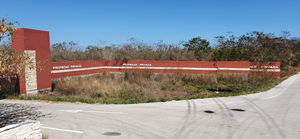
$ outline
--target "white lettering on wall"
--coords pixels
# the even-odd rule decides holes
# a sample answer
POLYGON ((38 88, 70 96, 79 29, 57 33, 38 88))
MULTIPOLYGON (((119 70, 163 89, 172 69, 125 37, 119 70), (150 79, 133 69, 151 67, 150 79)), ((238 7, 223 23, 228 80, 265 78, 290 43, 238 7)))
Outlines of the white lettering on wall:
POLYGON ((69 66, 54 66, 53 69, 62 69, 75 68, 79 68, 83 66, 81 65, 73 65, 69 66))
POLYGON ((65 69, 70 67, 68 66, 57 66, 53 67, 53 69, 65 69))
MULTIPOLYGON (((261 68, 266 69, 279 68, 278 66, 261 66, 261 68)), ((258 68, 255 66, 250 66, 250 68, 258 68)))
POLYGON ((142 66, 152 66, 152 64, 123 64, 123 66, 139 66, 137 65, 142 66))
POLYGON ((71 68, 77 68, 82 67, 82 65, 71 65, 71 68))
POLYGON ((280 68, 277 66, 261 66, 261 68, 280 68))
POLYGON ((123 64, 123 66, 137 66, 137 64, 123 64))
POLYGON ((150 64, 138 64, 141 66, 153 66, 150 64))

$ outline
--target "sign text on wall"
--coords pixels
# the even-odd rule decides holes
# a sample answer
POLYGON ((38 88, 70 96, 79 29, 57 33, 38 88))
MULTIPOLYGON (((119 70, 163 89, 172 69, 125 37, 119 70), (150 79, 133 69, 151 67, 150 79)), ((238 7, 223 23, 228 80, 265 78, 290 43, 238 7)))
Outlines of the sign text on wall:
POLYGON ((152 64, 123 64, 123 66, 139 66, 137 65, 142 66, 152 66, 152 64))
POLYGON ((83 66, 81 65, 71 65, 69 66, 54 66, 53 69, 67 69, 71 67, 72 68, 78 68, 83 66))

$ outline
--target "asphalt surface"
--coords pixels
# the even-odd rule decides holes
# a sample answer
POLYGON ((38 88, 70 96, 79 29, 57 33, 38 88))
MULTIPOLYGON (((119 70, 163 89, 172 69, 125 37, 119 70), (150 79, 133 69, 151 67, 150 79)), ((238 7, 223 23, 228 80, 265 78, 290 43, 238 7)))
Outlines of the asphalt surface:
POLYGON ((49 139, 85 139, 120 138, 124 139, 129 138, 149 138, 153 139, 160 138, 180 139, 191 138, 216 139, 214 138, 227 139, 278 139, 300 139, 300 73, 286 80, 271 90, 261 93, 244 96, 204 99, 178 101, 141 104, 113 105, 101 105, 79 104, 64 103, 54 104, 24 101, 17 101, 1 100, 0 103, 6 105, 11 104, 35 107, 37 112, 41 115, 36 118, 42 123, 42 132, 49 135, 49 139))

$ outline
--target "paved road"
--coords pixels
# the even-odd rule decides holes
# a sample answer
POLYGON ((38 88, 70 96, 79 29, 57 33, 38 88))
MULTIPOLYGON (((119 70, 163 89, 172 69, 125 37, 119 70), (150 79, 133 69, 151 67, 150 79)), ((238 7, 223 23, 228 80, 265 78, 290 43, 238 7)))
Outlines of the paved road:
POLYGON ((261 138, 279 139, 283 138, 290 139, 300 139, 300 74, 291 77, 274 88, 266 92, 244 96, 206 99, 177 101, 162 103, 156 103, 124 105, 100 105, 78 104, 63 103, 57 104, 47 104, 35 102, 13 101, 1 100, 0 103, 15 103, 37 107, 37 110, 45 115, 37 118, 42 124, 42 132, 48 134, 51 139, 57 139, 61 138, 68 139, 72 139, 125 138, 168 138, 173 139, 180 138, 194 138, 213 139, 218 138, 222 139, 261 138))

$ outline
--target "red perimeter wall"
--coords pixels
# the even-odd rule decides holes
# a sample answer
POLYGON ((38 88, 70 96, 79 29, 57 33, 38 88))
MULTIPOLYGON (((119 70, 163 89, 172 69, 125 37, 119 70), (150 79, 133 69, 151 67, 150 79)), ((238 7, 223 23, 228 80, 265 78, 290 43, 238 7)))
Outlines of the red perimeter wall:
MULTIPOLYGON (((280 77, 280 62, 264 63, 237 62, 213 62, 191 61, 90 61, 68 62, 51 63, 50 58, 50 43, 49 32, 47 31, 36 30, 23 28, 19 28, 13 35, 12 40, 12 49, 17 51, 32 50, 36 50, 36 60, 44 62, 44 67, 42 71, 37 69, 37 90, 50 89, 51 87, 51 79, 83 75, 106 71, 113 72, 151 72, 155 73, 160 72, 177 72, 192 73, 201 74, 205 73, 216 74, 220 72, 239 73, 249 73, 251 66, 251 71, 259 73, 266 72, 273 74, 278 77, 280 77)), ((24 81, 20 81, 20 90, 21 94, 26 94, 26 86, 24 81)))
POLYGON ((251 65, 250 66, 252 74, 256 76, 265 76, 263 75, 272 76, 280 77, 280 74, 281 62, 254 62, 249 64, 251 65))
POLYGON ((151 72, 155 73, 162 72, 176 72, 195 73, 199 74, 206 73, 216 74, 218 72, 242 73, 250 73, 250 62, 213 62, 191 61, 81 61, 79 62, 62 62, 52 63, 51 74, 51 79, 83 75, 106 71, 113 72, 124 72, 126 71, 131 72, 135 71, 136 72, 151 72))

